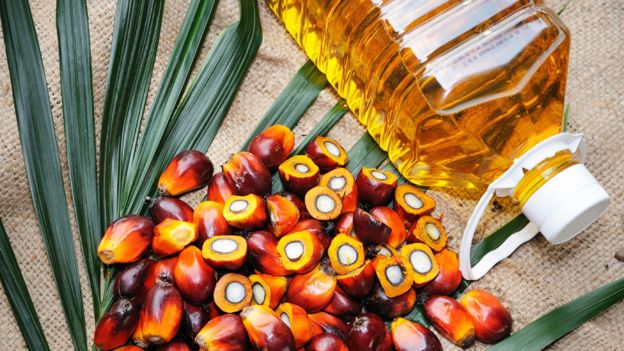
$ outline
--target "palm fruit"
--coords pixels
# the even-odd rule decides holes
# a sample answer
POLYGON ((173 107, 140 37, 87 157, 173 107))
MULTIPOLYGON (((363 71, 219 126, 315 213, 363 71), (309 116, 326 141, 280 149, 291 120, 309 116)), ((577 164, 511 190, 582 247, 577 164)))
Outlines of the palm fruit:
POLYGON ((260 270, 265 273, 276 276, 285 276, 291 274, 288 270, 282 266, 277 249, 277 240, 269 231, 257 231, 251 233, 246 239, 248 248, 250 261, 260 270))
POLYGON ((174 283, 174 273, 175 265, 177 261, 178 257, 174 256, 169 258, 159 260, 150 265, 147 270, 143 281, 144 291, 149 292, 154 285, 160 283, 174 283))
POLYGON ((253 305, 243 309, 240 315, 242 319, 250 341, 256 350, 295 351, 295 342, 293 334, 288 326, 278 317, 276 313, 267 307, 259 305, 253 305))
POLYGON ((378 256, 373 260, 373 264, 378 279, 386 295, 392 298, 403 294, 407 292, 411 289, 413 282, 413 277, 412 270, 408 263, 403 258, 399 256, 388 257, 384 256, 378 256))
POLYGON ((226 220, 231 226, 245 230, 258 229, 264 227, 267 218, 265 201, 260 196, 253 194, 242 196, 238 196, 236 195, 229 197, 224 206, 223 215, 226 220))
POLYGON ((402 184, 397 186, 394 197, 394 209, 402 219, 405 225, 409 227, 413 223, 421 216, 430 214, 435 209, 435 201, 429 196, 415 186, 410 184, 402 184))
POLYGON ((457 253, 448 249, 444 249, 435 255, 435 260, 437 261, 439 268, 439 272, 437 276, 422 289, 422 291, 430 295, 449 295, 458 288, 461 283, 462 277, 461 271, 459 269, 459 261, 457 253))
POLYGON ((150 218, 142 216, 130 215, 121 218, 113 222, 107 229, 98 246, 98 255, 101 261, 105 264, 128 263, 136 261, 146 252, 149 247, 152 240, 154 223, 150 218))
POLYGON ((385 293, 382 287, 378 284, 373 289, 369 295, 364 298, 363 303, 366 308, 366 310, 374 313, 385 319, 392 319, 396 317, 408 314, 413 308, 415 304, 417 295, 415 289, 410 289, 406 292, 400 295, 393 297, 388 297, 385 293))
POLYGON ((391 257, 399 255, 399 253, 392 247, 388 245, 384 244, 380 244, 371 246, 368 247, 369 255, 372 256, 380 256, 391 257))
POLYGON ((349 351, 347 346, 343 339, 333 334, 329 333, 322 333, 313 337, 306 346, 305 351, 349 351))
POLYGON ((361 312, 361 306, 359 302, 351 297, 347 294, 338 286, 336 286, 333 297, 328 305, 323 308, 323 311, 331 314, 337 316, 345 318, 351 317, 356 315, 361 312))
POLYGON ((228 273, 219 278, 214 291, 214 301, 220 310, 226 313, 234 313, 240 311, 251 303, 252 293, 251 283, 247 277, 243 275, 235 273, 228 273))
POLYGON ((334 234, 345 234, 351 236, 355 236, 353 229, 353 222, 354 212, 344 212, 337 218, 337 219, 334 223, 334 234))
POLYGON ((305 196, 305 203, 307 211, 312 218, 322 221, 334 220, 342 213, 342 202, 338 195, 332 190, 323 186, 317 186, 310 189, 305 196))
POLYGON ((191 222, 193 217, 193 208, 183 201, 179 199, 171 197, 159 197, 155 199, 149 199, 149 210, 152 217, 157 224, 167 218, 184 221, 191 222))
POLYGON ((391 328, 391 334, 395 350, 398 351, 442 351, 442 346, 438 338, 427 328, 419 324, 403 318, 397 318, 392 321, 391 328))
POLYGON ((334 191, 341 198, 342 206, 342 213, 348 212, 352 212, 357 208, 358 202, 358 194, 357 189, 353 175, 345 168, 337 168, 321 176, 319 183, 320 186, 324 186, 334 191))
POLYGON ((289 303, 282 303, 275 311, 279 318, 290 328, 295 339, 295 347, 298 349, 303 347, 312 337, 312 325, 305 310, 299 306, 289 303))
POLYGON ((141 304, 148 291, 144 288, 144 281, 150 267, 155 262, 150 259, 143 259, 126 266, 119 272, 115 278, 115 282, 113 287, 113 291, 116 297, 122 297, 130 299, 140 304, 141 304))
POLYGON ((471 317, 474 324, 476 337, 479 341, 490 344, 494 344, 509 336, 512 330, 513 321, 511 315, 499 300, 494 296, 482 290, 472 290, 463 295, 459 302, 471 317))
POLYGON ((186 301, 195 304, 204 304, 210 302, 216 282, 215 271, 203 260, 201 251, 196 246, 188 246, 178 255, 178 259, 174 268, 174 279, 176 286, 186 301))
POLYGON ((277 245, 277 249, 281 264, 289 271, 297 273, 305 273, 313 269, 319 262, 323 254, 323 247, 317 236, 308 231, 301 231, 283 236, 279 241, 277 245))
POLYGON ((174 157, 161 175, 158 182, 158 189, 161 194, 168 196, 177 196, 185 193, 205 186, 210 182, 214 169, 211 161, 206 155, 198 151, 192 150, 187 150, 181 152, 174 157))
POLYGON ((205 241, 202 248, 202 256, 211 266, 217 269, 224 269, 232 271, 240 268, 245 262, 247 255, 247 242, 242 236, 236 235, 218 235, 220 236, 215 236, 205 241))
POLYGON ((234 314, 224 314, 210 320, 199 332, 195 338, 195 342, 204 350, 234 351, 247 351, 249 342, 248 337, 240 315, 234 314))
POLYGON ((292 203, 298 208, 300 217, 300 221, 305 219, 310 218, 310 217, 305 207, 305 204, 301 198, 295 194, 290 192, 284 191, 283 191, 278 194, 285 198, 292 203))
POLYGON ((232 229, 223 215, 223 211, 224 207, 223 204, 213 201, 204 201, 198 204, 193 213, 192 220, 196 227, 198 238, 198 244, 201 245, 206 240, 217 235, 226 235, 231 234, 232 229))
POLYGON ((282 184, 283 184, 285 189, 296 194, 298 196, 303 198, 309 190, 317 185, 320 179, 320 172, 318 167, 309 157, 302 155, 294 156, 280 164, 278 170, 282 184))
POLYGON ((283 277, 274 276, 266 274, 253 274, 249 276, 252 287, 252 302, 255 304, 266 306, 272 309, 276 308, 286 292, 288 284, 287 278, 283 277))
POLYGON ((389 227, 379 219, 358 207, 353 214, 353 229, 357 237, 365 244, 382 244, 387 241, 392 229, 389 227))
POLYGON ((374 168, 369 168, 363 167, 356 178, 356 184, 358 191, 358 196, 360 201, 367 203, 373 206, 377 206, 384 205, 390 202, 397 186, 398 178, 394 173, 374 168))
POLYGON ((235 190, 231 184, 228 181, 223 172, 217 172, 213 177, 207 189, 207 199, 221 204, 224 204, 230 196, 235 195, 235 190))
POLYGON ((391 231, 385 243, 391 247, 396 248, 403 244, 407 236, 407 232, 403 223, 399 215, 395 211, 388 207, 383 206, 379 206, 371 209, 370 214, 374 217, 378 219, 386 225, 391 231))
POLYGON ((408 235, 408 242, 421 242, 426 244, 436 252, 440 252, 446 246, 447 240, 446 231, 438 219, 430 216, 422 216, 411 226, 408 235))
POLYGON ((409 263, 413 273, 414 284, 417 286, 421 286, 433 280, 439 274, 439 267, 432 251, 427 245, 420 243, 413 244, 408 244, 401 247, 400 252, 401 256, 409 263))
POLYGON ((134 342, 139 346, 144 347, 151 345, 159 345, 167 343, 172 340, 177 333, 181 324, 183 315, 183 302, 180 294, 176 288, 170 283, 156 283, 148 293, 143 304, 138 325, 133 335, 134 342))
POLYGON ((298 207, 288 199, 278 194, 273 194, 275 195, 268 196, 266 200, 269 216, 269 228, 276 237, 280 237, 290 232, 299 221, 300 216, 298 207))
POLYGON ((184 328, 187 332, 189 337, 194 338, 197 334, 210 319, 211 321, 211 316, 210 305, 204 305, 200 306, 191 304, 185 301, 183 304, 184 309, 183 320, 184 324, 184 328))
POLYGON ((254 137, 249 144, 247 150, 260 158, 267 168, 271 169, 275 169, 284 161, 288 158, 294 147, 295 137, 291 130, 287 127, 283 125, 273 125, 254 137))
POLYGON ((365 253, 363 244, 355 238, 345 234, 337 234, 332 240, 327 253, 331 265, 335 272, 340 275, 343 274, 347 274, 357 269, 363 265, 365 261, 365 253))
POLYGON ((132 335, 139 321, 139 309, 137 305, 128 299, 121 299, 114 302, 110 308, 100 319, 96 326, 94 336, 94 343, 97 348, 108 350, 124 345, 132 335))
POLYGON ((424 306, 425 314, 437 331, 444 337, 458 346, 465 348, 473 344, 475 339, 475 326, 468 312, 457 301, 450 297, 446 296, 435 295, 430 297, 425 301, 424 306))
POLYGON ((152 240, 152 250, 156 255, 165 256, 171 255, 179 252, 191 243, 197 239, 197 231, 195 226, 193 223, 170 219, 166 219, 154 228, 154 236, 152 240))
POLYGON ((336 276, 337 282, 344 291, 348 294, 356 298, 363 298, 368 295, 373 288, 376 280, 375 277, 375 269, 373 263, 367 260, 362 266, 349 273, 336 276))
POLYGON ((305 149, 305 154, 319 167, 321 171, 326 172, 334 169, 338 167, 343 167, 348 161, 348 157, 347 153, 341 145, 336 140, 319 135, 315 137, 315 139, 308 144, 305 149))
POLYGON ((312 218, 308 218, 299 221, 292 229, 289 233, 294 233, 302 231, 308 231, 314 234, 320 240, 322 244, 324 249, 326 249, 330 246, 331 239, 330 235, 326 231, 323 225, 320 221, 312 218))
POLYGON ((314 336, 324 333, 330 333, 338 336, 342 338, 342 339, 346 339, 349 331, 349 326, 340 318, 328 313, 324 312, 318 312, 307 315, 312 325, 313 331, 314 336))
POLYGON ((156 348, 156 351, 191 351, 192 349, 185 342, 181 341, 173 341, 171 342, 160 346, 156 348))
POLYGON ((245 196, 243 195, 255 194, 261 196, 269 194, 271 190, 271 175, 268 169, 259 157, 249 152, 239 152, 232 155, 229 161, 223 167, 223 172, 228 182, 232 187, 237 195, 245 196))
POLYGON ((295 275, 289 284, 286 295, 286 301, 300 306, 310 313, 318 311, 327 306, 333 297, 336 286, 336 280, 335 276, 327 271, 325 267, 319 264, 317 267, 307 273, 295 275))
POLYGON ((392 348, 392 341, 383 320, 375 314, 367 312, 356 317, 351 323, 351 327, 347 339, 348 346, 350 350, 367 351, 390 351, 392 348))

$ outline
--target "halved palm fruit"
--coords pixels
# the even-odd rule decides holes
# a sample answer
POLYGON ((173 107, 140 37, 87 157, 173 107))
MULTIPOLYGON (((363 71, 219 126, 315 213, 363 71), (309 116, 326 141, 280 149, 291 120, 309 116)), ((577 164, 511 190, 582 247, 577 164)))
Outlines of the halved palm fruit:
POLYGON ((363 244, 358 240, 346 234, 337 234, 332 240, 327 253, 332 267, 336 273, 340 275, 349 273, 357 269, 363 265, 365 261, 365 253, 363 244))
POLYGON ((277 245, 277 249, 281 263, 288 271, 299 273, 305 273, 313 269, 319 263, 324 251, 323 246, 317 236, 309 231, 301 231, 295 233, 287 234, 280 239, 277 245))
POLYGON ((347 153, 341 145, 336 140, 319 135, 311 142, 306 146, 305 153, 322 171, 326 172, 338 167, 343 167, 348 161, 348 157, 347 153))
POLYGON ((247 257, 247 250, 248 252, 247 242, 242 236, 236 235, 218 235, 220 236, 215 236, 205 241, 202 248, 202 256, 211 266, 218 269, 235 270, 239 269, 244 263, 247 257))
POLYGON ((377 256, 373 261, 373 263, 377 277, 385 293, 389 297, 395 297, 404 294, 412 287, 413 281, 413 276, 411 268, 407 262, 402 257, 398 256, 389 257, 383 256, 377 256))
POLYGON ((412 224, 421 216, 430 214, 435 208, 435 200, 415 186, 410 184, 402 184, 397 186, 394 197, 394 207, 396 211, 402 219, 405 225, 409 227, 412 224))
POLYGON ((249 276, 249 278, 252 285, 252 303, 266 306, 272 309, 276 308, 286 292, 288 284, 287 278, 283 277, 274 276, 266 274, 253 274, 249 276))
POLYGON ((367 260, 362 266, 349 273, 336 276, 337 282, 344 291, 348 294, 356 298, 363 298, 368 295, 373 288, 375 283, 375 270, 371 261, 367 260))
POLYGON ((462 279, 462 275, 459 266, 459 261, 457 253, 449 249, 444 249, 435 255, 435 260, 437 261, 439 268, 439 273, 434 279, 423 287, 422 291, 430 295, 449 295, 457 289, 461 283, 462 279))
POLYGON ((302 155, 292 157, 280 164, 278 171, 284 188, 303 198, 308 191, 309 190, 317 185, 320 179, 320 171, 318 167, 308 156, 302 155))
POLYGON ((236 195, 229 197, 224 206, 223 215, 229 224, 234 227, 248 230, 261 228, 265 225, 267 218, 265 201, 259 196, 254 194, 250 194, 245 196, 238 196, 236 195))
POLYGON ((280 261, 279 254, 277 250, 277 240, 273 234, 267 231, 254 231, 246 238, 249 253, 248 257, 251 263, 258 269, 264 273, 276 276, 285 276, 290 274, 291 272, 284 268, 280 261))
POLYGON ((273 194, 275 195, 268 196, 266 200, 269 214, 269 228, 276 237, 280 237, 291 231, 299 221, 300 216, 298 207, 292 202, 286 198, 278 194, 273 194))
POLYGON ((432 251, 427 245, 420 243, 416 243, 405 245, 400 249, 400 253, 410 265, 413 272, 414 282, 416 286, 421 286, 433 280, 439 274, 439 267, 432 251))
POLYGON ((392 230, 383 222, 378 218, 360 208, 357 208, 354 213, 353 218, 353 229, 357 237, 365 244, 382 244, 386 242, 392 230))
POLYGON ((275 312, 267 307, 259 305, 252 305, 244 309, 240 314, 251 343, 256 350, 295 350, 295 339, 290 329, 278 316, 275 312))
POLYGON ((273 125, 260 133, 253 138, 249 144, 248 151, 258 156, 269 169, 275 169, 281 163, 288 158, 294 147, 295 138, 293 132, 287 127, 283 125, 273 125))
POLYGON ((393 172, 372 168, 363 167, 356 178, 356 183, 358 191, 359 200, 374 206, 384 205, 390 202, 394 193, 395 188, 397 187, 398 178, 393 172))
POLYGON ((371 255, 376 256, 382 256, 391 257, 395 256, 399 254, 397 250, 396 250, 392 247, 386 244, 379 244, 377 245, 369 246, 368 249, 371 255))
POLYGON ((334 220, 342 213, 342 205, 341 200, 337 194, 329 188, 321 186, 316 186, 308 191, 305 196, 305 201, 306 209, 312 218, 322 221, 334 220))
POLYGON ((353 175, 345 168, 337 168, 321 176, 319 183, 320 186, 324 186, 332 190, 338 194, 342 201, 342 213, 354 211, 357 207, 358 203, 358 194, 353 175))
POLYGON ((214 292, 214 301, 220 310, 226 313, 235 313, 240 311, 251 303, 252 297, 252 289, 250 280, 246 276, 235 273, 227 273, 218 280, 214 292))
POLYGON ((408 234, 408 242, 421 242, 426 244, 436 252, 440 252, 447 245, 447 236, 446 231, 439 220, 431 216, 422 216, 411 227, 408 234))
POLYGON ((307 342, 312 338, 312 326, 307 313, 303 308, 297 305, 285 302, 279 305, 275 312, 282 321, 290 328, 295 339, 295 347, 298 349, 304 347, 307 342))

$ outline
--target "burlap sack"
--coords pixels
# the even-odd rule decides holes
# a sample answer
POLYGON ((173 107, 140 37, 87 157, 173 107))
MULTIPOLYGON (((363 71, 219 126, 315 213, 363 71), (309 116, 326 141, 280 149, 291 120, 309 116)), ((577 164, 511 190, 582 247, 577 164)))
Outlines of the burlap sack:
MULTIPOLYGON (((571 129, 585 132, 589 146, 589 167, 613 197, 613 203, 607 212, 579 238, 569 243, 554 247, 539 238, 526 245, 473 286, 486 289, 499 296, 513 314, 515 331, 553 308, 614 279, 624 276, 624 263, 614 260, 614 252, 624 247, 624 192, 621 185, 624 174, 624 126, 622 122, 624 86, 624 71, 622 64, 624 45, 620 32, 624 25, 624 7, 620 0, 590 1, 579 0, 571 3, 563 17, 573 34, 567 101, 571 104, 571 129)), ((32 207, 19 141, 3 39, 0 42, 0 165, 0 212, 52 350, 70 350, 71 343, 32 207)), ((209 153, 216 165, 222 164, 231 152, 238 149, 257 120, 270 105, 296 71, 305 61, 305 57, 262 1, 261 12, 264 42, 209 153)), ((30 1, 40 43, 60 150, 64 150, 64 142, 55 20, 55 0, 30 1)), ((620 303, 599 317, 557 342, 552 348, 558 350, 622 350, 624 343, 624 303, 620 303)), ((116 3, 110 1, 89 1, 95 108, 98 127, 103 109, 104 91, 116 3)), ((453 247, 457 248, 459 235, 479 194, 456 190, 434 191, 439 203, 437 214, 444 214, 453 247)), ((154 95, 187 7, 188 1, 167 1, 150 97, 154 95)), ((0 350, 23 350, 25 346, 4 294, 0 294, 0 350)), ((337 100, 329 87, 322 94, 295 131, 299 141, 337 100)), ((221 1, 202 54, 202 59, 218 33, 238 16, 237 1, 221 1)), ((364 130, 349 115, 330 133, 349 148, 364 130)), ((479 236, 486 235, 517 213, 511 202, 503 202, 504 210, 489 214, 479 229, 479 236)), ((87 281, 83 270, 81 278, 89 336, 93 330, 93 318, 87 281)), ((548 4, 557 10, 565 0, 553 0, 548 4)), ((473 349, 484 349, 485 345, 478 345, 473 349)), ((454 349, 447 342, 444 349, 454 349)), ((67 169, 63 171, 68 185, 67 169)))

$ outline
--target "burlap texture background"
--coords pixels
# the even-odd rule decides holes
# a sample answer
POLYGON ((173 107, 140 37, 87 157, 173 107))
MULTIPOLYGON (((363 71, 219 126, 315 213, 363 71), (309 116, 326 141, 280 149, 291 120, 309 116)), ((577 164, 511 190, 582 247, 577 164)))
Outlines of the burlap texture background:
MULTIPOLYGON (((539 238, 526 245, 472 287, 485 288, 497 295, 508 306, 514 317, 516 330, 555 307, 612 280, 624 276, 624 263, 614 260, 614 252, 624 247, 624 191, 622 187, 624 175, 624 126, 622 121, 624 86, 624 42, 620 33, 624 25, 624 6, 620 0, 591 1, 578 0, 571 3, 563 17, 573 34, 567 101, 571 104, 571 129, 585 132, 589 147, 589 167, 612 196, 613 202, 607 213, 581 236, 569 243, 554 247, 539 238)), ((52 350, 70 350, 71 343, 33 210, 21 152, 3 40, 0 40, 0 212, 52 350)), ((222 164, 230 153, 239 148, 253 126, 271 104, 296 71, 305 61, 305 57, 261 0, 261 13, 264 38, 262 46, 209 153, 216 165, 222 164)), ((64 150, 64 142, 55 20, 55 0, 37 0, 30 2, 40 43, 60 150, 64 150)), ((622 350, 624 346, 624 303, 620 303, 605 313, 556 343, 552 350, 622 350)), ((105 85, 115 9, 115 1, 89 1, 95 109, 99 127, 103 106, 105 85)), ((439 203, 437 214, 444 213, 452 247, 457 248, 459 234, 479 194, 455 190, 432 190, 439 203)), ((166 4, 149 101, 153 98, 189 2, 176 0, 166 4)), ((0 296, 0 350, 20 350, 26 348, 3 292, 0 296)), ((309 111, 295 131, 299 141, 336 101, 335 93, 328 87, 309 111)), ((200 63, 218 33, 238 16, 237 1, 221 1, 202 53, 200 63)), ((348 115, 331 133, 349 148, 364 130, 348 115)), ((480 236, 489 233, 517 213, 511 202, 503 202, 504 210, 489 214, 479 229, 480 236)), ((89 336, 94 328, 87 278, 82 270, 81 277, 89 336)), ((556 10, 565 0, 554 0, 547 3, 556 10)), ((65 183, 70 184, 64 168, 65 183)), ((445 342, 445 349, 453 348, 445 342)))

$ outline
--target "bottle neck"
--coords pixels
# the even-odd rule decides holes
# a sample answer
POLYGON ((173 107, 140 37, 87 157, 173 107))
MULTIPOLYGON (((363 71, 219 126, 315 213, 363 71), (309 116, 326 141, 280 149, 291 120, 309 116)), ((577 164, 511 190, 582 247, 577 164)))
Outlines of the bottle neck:
POLYGON ((578 163, 573 154, 568 150, 564 150, 558 152, 554 155, 541 161, 530 170, 524 170, 525 174, 514 190, 513 197, 519 201, 522 207, 528 200, 538 189, 555 176, 564 170, 578 163))

